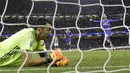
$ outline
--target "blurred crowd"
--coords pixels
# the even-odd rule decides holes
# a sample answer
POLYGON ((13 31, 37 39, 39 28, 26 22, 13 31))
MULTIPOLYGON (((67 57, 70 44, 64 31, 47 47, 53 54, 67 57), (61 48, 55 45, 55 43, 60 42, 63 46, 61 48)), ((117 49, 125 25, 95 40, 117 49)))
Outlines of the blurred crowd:
MULTIPOLYGON (((81 32, 81 36, 80 43, 79 45, 80 49, 86 50, 87 49, 103 47, 104 35, 103 30, 101 29, 87 29, 85 30, 80 30, 81 32)), ((112 42, 114 46, 128 46, 128 32, 126 28, 119 28, 117 29, 112 29, 113 33, 111 37, 112 42)), ((64 16, 60 17, 60 16, 55 18, 55 23, 54 25, 57 29, 60 28, 76 27, 76 23, 75 25, 76 19, 78 17, 74 16, 70 16, 68 17, 64 16)), ((26 25, 14 25, 12 26, 8 25, 4 25, 4 31, 2 33, 1 41, 6 38, 7 38, 18 31, 24 28, 28 28, 27 27, 26 25)), ((90 21, 90 17, 84 16, 83 16, 78 19, 78 23, 77 24, 79 28, 87 28, 96 27, 100 27, 100 24, 96 23, 90 21)), ((10 17, 4 17, 4 19, 3 19, 5 23, 9 23, 13 24, 15 23, 19 24, 22 23, 26 24, 27 17, 23 16, 24 17, 14 17, 8 16, 10 17)), ((56 30, 56 34, 58 35, 59 41, 59 48, 66 49, 67 49, 66 47, 65 36, 64 38, 65 34, 65 30, 56 30)), ((79 32, 76 28, 74 29, 75 28, 69 30, 72 32, 72 38, 71 36, 72 40, 71 47, 73 49, 77 48, 78 36, 79 32)), ((31 25, 35 24, 36 20, 38 20, 40 18, 45 18, 43 17, 30 17, 29 22, 30 26, 31 25)), ((117 22, 111 23, 111 27, 122 26, 123 26, 122 20, 117 22)), ((49 41, 46 42, 47 46, 48 50, 49 49, 51 42, 52 38, 50 38, 49 41)), ((52 17, 44 17, 50 20, 52 20, 52 17)), ((129 27, 129 25, 130 25, 128 20, 126 20, 126 21, 129 27)), ((106 43, 105 46, 110 47, 108 43, 106 43)), ((93 19, 99 20, 99 18, 95 18, 93 19)), ((2 28, 2 23, 0 26, 1 30, 2 28)))
MULTIPOLYGON (((94 28, 92 29, 82 30, 83 33, 99 32, 103 32, 103 30, 101 28, 97 29, 97 28, 95 29, 94 27, 101 27, 100 24, 101 23, 97 23, 93 22, 90 20, 92 18, 89 16, 87 16, 83 15, 85 16, 80 16, 78 20, 77 17, 78 16, 56 16, 54 22, 54 27, 57 28, 63 28, 74 27, 78 26, 80 28, 94 28)), ((27 22, 27 16, 6 16, 3 18, 3 22, 9 24, 7 23, 14 24, 20 24, 19 25, 17 25, 9 26, 5 25, 5 33, 11 34, 20 29, 27 27, 26 25, 27 23, 28 21, 31 26, 32 25, 36 25, 36 21, 40 18, 45 18, 50 20, 51 21, 53 20, 52 16, 33 16, 29 17, 29 21, 28 20, 27 22), (14 27, 18 29, 13 29, 14 27), (21 24, 23 24, 25 25, 20 25, 21 24), (11 29, 8 29, 9 28, 11 29)), ((125 24, 123 24, 124 19, 123 21, 123 19, 119 21, 110 23, 110 27, 113 28, 119 26, 123 26, 118 28, 112 29, 112 30, 115 34, 118 33, 126 33, 128 32, 127 28, 123 27, 124 25, 129 26, 130 26, 130 22, 129 19, 130 17, 127 17, 125 20, 125 24)), ((96 16, 97 17, 91 17, 95 20, 100 20, 100 17, 96 16)), ((113 19, 111 20, 116 20, 121 18, 116 18, 118 19, 113 19)), ((0 25, 0 28, 2 28, 2 25, 0 25)), ((74 32, 76 31, 71 30, 74 32)))

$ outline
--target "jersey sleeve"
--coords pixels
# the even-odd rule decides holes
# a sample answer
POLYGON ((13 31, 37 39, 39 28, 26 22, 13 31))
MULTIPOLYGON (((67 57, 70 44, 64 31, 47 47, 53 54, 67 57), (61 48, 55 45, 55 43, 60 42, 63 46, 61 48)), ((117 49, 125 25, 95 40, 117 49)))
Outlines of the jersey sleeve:
POLYGON ((35 47, 34 39, 31 33, 27 33, 29 34, 25 35, 25 40, 24 38, 20 46, 21 50, 25 50, 24 49, 27 51, 32 51, 36 48, 35 47))
POLYGON ((40 40, 39 43, 38 50, 42 51, 46 51, 46 45, 44 41, 45 40, 40 40))
POLYGON ((100 23, 100 20, 92 20, 93 22, 100 23))
POLYGON ((27 42, 23 42, 20 47, 21 47, 22 50, 26 49, 24 50, 29 51, 33 51, 33 41, 29 39, 28 40, 24 40, 27 42))

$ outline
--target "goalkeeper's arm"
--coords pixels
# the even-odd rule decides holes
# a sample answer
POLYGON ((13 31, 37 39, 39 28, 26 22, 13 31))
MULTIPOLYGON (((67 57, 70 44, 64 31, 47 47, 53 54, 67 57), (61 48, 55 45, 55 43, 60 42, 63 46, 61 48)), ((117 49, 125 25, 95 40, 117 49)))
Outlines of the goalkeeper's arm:
POLYGON ((22 56, 23 63, 25 60, 25 64, 23 65, 28 66, 35 66, 43 64, 47 62, 47 59, 45 57, 39 58, 32 58, 32 54, 27 53, 27 54, 23 52, 22 53, 21 52, 22 56))
POLYGON ((39 55, 41 56, 41 58, 32 58, 32 54, 29 54, 28 52, 26 56, 26 53, 22 52, 22 59, 23 59, 23 63, 25 61, 25 66, 37 66, 37 65, 48 64, 51 63, 54 59, 55 61, 61 60, 61 58, 64 58, 62 57, 62 54, 60 49, 56 49, 56 50, 54 50, 54 52, 49 55, 47 53, 39 53, 39 55), (55 58, 55 55, 56 55, 56 58, 55 58), (26 61, 25 60, 26 60, 26 61))
POLYGON ((39 54, 41 58, 45 57, 47 59, 46 64, 50 63, 51 61, 52 63, 52 59, 50 55, 47 54, 49 53, 44 52, 43 53, 39 53, 39 54))
POLYGON ((46 52, 42 53, 40 53, 38 54, 42 57, 46 57, 47 59, 47 63, 53 62, 51 61, 54 60, 54 54, 55 52, 56 58, 54 65, 59 66, 67 66, 69 62, 69 61, 64 55, 63 57, 60 49, 56 49, 54 52, 53 54, 52 52, 49 56, 46 52))

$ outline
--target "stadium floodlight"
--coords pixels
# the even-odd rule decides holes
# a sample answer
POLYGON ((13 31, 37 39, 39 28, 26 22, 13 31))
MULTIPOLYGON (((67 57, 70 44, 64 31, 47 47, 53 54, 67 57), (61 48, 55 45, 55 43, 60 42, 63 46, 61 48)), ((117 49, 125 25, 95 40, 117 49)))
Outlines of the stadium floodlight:
POLYGON ((34 1, 55 1, 53 0, 31 0, 34 1))

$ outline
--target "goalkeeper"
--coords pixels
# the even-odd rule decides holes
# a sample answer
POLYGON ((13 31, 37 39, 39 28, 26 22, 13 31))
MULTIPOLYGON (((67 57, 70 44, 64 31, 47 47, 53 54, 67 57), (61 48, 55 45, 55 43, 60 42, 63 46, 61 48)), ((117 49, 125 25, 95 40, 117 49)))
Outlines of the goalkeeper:
POLYGON ((68 62, 69 62, 67 58, 65 60, 64 55, 63 57, 60 49, 56 49, 54 52, 49 55, 49 54, 45 52, 43 53, 39 53, 40 57, 41 58, 34 58, 32 57, 33 53, 25 53, 25 51, 31 51, 29 52, 36 51, 46 51, 46 44, 45 46, 44 41, 46 41, 51 33, 52 33, 51 24, 51 22, 46 19, 38 19, 36 23, 38 25, 43 25, 47 27, 28 28, 22 29, 22 30, 16 33, 7 39, 1 42, 0 43, 0 66, 12 66, 21 64, 25 61, 24 67, 25 66, 37 66, 45 64, 49 64, 50 63, 54 60, 55 60, 55 64, 57 65, 63 65, 63 66, 68 64, 68 62), (16 50, 20 50, 21 51, 16 51, 16 50), (56 59, 54 59, 55 57, 56 55, 56 59), (58 64, 57 63, 58 61, 58 64))

